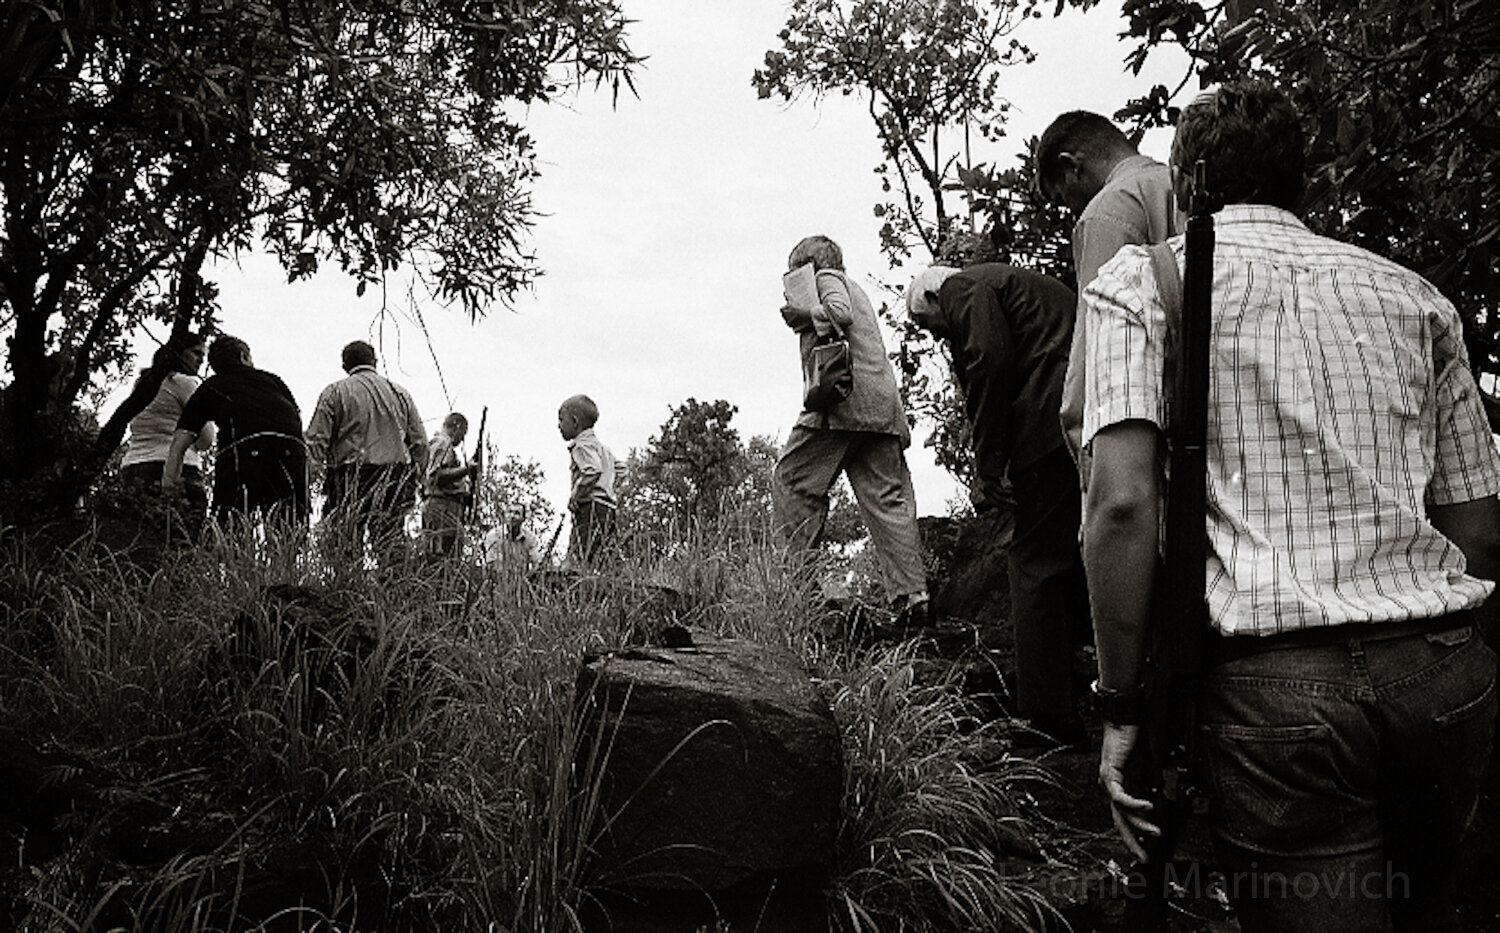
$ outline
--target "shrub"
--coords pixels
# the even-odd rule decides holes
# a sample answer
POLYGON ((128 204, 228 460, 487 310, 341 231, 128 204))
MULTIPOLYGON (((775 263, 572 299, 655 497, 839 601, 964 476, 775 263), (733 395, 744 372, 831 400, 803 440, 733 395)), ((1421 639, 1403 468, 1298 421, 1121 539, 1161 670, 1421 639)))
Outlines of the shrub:
POLYGON ((845 741, 844 801, 839 839, 840 870, 833 896, 836 917, 848 931, 904 930, 917 931, 1039 929, 1056 913, 1040 894, 1004 872, 1004 848, 1030 832, 1017 803, 1027 783, 1048 779, 1046 773, 1025 759, 1003 756, 997 761, 985 760, 998 743, 988 741, 993 724, 981 722, 952 679, 922 686, 916 682, 917 644, 912 641, 871 650, 862 663, 854 664, 834 694, 833 708, 845 741))

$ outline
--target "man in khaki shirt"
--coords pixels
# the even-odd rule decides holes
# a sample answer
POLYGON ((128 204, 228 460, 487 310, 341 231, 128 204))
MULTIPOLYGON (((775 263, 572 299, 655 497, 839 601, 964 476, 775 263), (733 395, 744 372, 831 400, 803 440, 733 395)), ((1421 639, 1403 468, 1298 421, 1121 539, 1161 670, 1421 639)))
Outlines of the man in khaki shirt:
MULTIPOLYGON (((1128 137, 1102 115, 1075 110, 1058 117, 1043 134, 1037 148, 1037 177, 1041 192, 1049 201, 1066 206, 1077 218, 1071 239, 1079 301, 1097 273, 1126 244, 1148 245, 1161 242, 1183 229, 1183 220, 1174 203, 1168 167, 1140 153, 1128 137)), ((1081 448, 1086 347, 1083 326, 1075 326, 1067 371, 1064 377, 1060 415, 1065 440, 1079 468, 1081 485, 1086 493, 1089 477, 1088 455, 1081 448)))
POLYGON ((310 463, 324 471, 325 502, 323 524, 330 548, 348 559, 362 560, 366 539, 382 567, 399 560, 403 549, 405 515, 415 501, 417 478, 426 465, 427 443, 418 410, 408 391, 375 371, 375 350, 366 341, 353 341, 341 351, 346 377, 327 386, 320 396, 305 433, 310 463))

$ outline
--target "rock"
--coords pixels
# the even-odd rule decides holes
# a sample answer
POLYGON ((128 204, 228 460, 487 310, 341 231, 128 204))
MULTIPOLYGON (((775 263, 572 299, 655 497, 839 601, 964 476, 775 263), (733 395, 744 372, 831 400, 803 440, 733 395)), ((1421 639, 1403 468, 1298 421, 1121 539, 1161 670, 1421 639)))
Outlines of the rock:
POLYGON ((600 796, 597 877, 599 884, 636 889, 722 891, 759 877, 822 878, 832 866, 841 788, 841 745, 831 712, 792 651, 693 632, 694 649, 632 648, 584 660, 577 693, 587 712, 584 735, 599 741, 580 753, 580 773, 597 775, 600 796), (598 768, 588 769, 591 748, 601 748, 608 758, 598 768))
POLYGON ((1007 556, 1014 522, 1008 509, 994 509, 970 518, 924 517, 918 522, 929 565, 929 586, 934 617, 960 620, 987 627, 1004 625, 1010 617, 1007 556))

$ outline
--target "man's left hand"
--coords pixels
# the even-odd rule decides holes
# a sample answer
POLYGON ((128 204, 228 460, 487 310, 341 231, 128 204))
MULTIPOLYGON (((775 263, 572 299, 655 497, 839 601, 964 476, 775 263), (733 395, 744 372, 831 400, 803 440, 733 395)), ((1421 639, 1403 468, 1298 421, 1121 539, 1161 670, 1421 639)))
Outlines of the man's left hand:
POLYGON ((1100 781, 1109 799, 1113 821, 1126 846, 1137 859, 1145 862, 1147 855, 1140 841, 1141 835, 1160 836, 1161 829, 1144 817, 1153 807, 1149 801, 1131 796, 1125 789, 1125 773, 1128 762, 1138 740, 1140 727, 1136 725, 1116 725, 1106 722, 1104 726, 1100 766, 1100 781))

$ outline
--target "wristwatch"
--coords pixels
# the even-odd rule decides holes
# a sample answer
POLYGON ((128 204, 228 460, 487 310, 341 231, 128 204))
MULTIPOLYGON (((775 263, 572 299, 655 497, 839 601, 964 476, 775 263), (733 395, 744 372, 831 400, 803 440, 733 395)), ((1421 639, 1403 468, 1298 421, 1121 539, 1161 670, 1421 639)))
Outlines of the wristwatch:
POLYGON ((1090 686, 1094 709, 1103 720, 1113 725, 1139 725, 1145 720, 1145 692, 1143 687, 1137 686, 1127 690, 1104 689, 1096 678, 1090 686))

